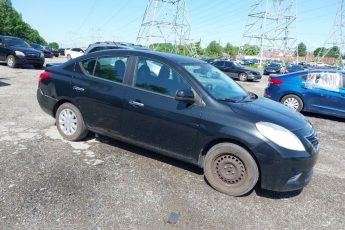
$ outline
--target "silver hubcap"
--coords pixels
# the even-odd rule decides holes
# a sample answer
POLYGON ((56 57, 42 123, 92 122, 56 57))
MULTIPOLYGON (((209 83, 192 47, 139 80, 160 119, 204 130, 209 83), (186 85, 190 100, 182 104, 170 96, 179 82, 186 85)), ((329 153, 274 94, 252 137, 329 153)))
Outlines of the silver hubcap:
POLYGON ((68 109, 65 109, 61 111, 59 115, 59 126, 62 131, 64 134, 69 136, 74 134, 76 132, 77 126, 77 118, 75 114, 72 110, 68 109))
POLYGON ((293 98, 288 98, 284 100, 283 104, 296 111, 297 111, 298 107, 299 107, 299 103, 297 99, 293 98))
POLYGON ((246 79, 246 75, 245 74, 241 74, 240 76, 240 80, 243 81, 247 80, 246 79))
POLYGON ((13 66, 14 61, 12 57, 11 56, 8 60, 8 62, 9 66, 13 66))

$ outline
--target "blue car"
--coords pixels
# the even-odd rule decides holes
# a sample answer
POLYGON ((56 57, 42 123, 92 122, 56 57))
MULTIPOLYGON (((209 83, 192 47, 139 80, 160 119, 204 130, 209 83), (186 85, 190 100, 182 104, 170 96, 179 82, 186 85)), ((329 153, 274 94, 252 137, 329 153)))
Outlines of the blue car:
POLYGON ((310 71, 303 71, 282 75, 270 75, 268 87, 265 90, 264 96, 273 100, 278 101, 296 111, 305 111, 345 118, 345 73, 343 72, 332 70, 312 70, 310 71))

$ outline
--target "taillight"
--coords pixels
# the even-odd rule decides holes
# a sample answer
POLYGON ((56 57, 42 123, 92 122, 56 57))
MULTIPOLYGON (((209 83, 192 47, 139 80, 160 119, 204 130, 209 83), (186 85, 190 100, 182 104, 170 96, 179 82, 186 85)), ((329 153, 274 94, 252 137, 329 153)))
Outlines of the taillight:
POLYGON ((43 80, 48 78, 53 74, 50 72, 44 72, 40 75, 39 80, 39 82, 43 81, 43 80))
POLYGON ((270 76, 269 81, 270 84, 278 85, 283 83, 283 81, 279 79, 275 78, 271 78, 270 76))

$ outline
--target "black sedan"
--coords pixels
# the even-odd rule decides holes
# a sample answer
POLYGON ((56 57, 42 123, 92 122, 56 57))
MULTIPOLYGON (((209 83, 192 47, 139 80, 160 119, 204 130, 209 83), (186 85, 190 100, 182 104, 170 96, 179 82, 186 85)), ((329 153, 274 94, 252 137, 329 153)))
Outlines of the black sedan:
POLYGON ((262 77, 260 72, 256 70, 245 67, 236 62, 230 61, 217 61, 211 64, 213 65, 222 71, 230 77, 234 79, 239 79, 240 81, 255 80, 260 80, 262 77))
POLYGON ((291 73, 300 71, 304 71, 306 69, 301 65, 289 65, 286 69, 286 73, 291 73))
POLYGON ((181 56, 151 51, 127 50, 97 51, 96 52, 76 58, 60 65, 48 67, 40 76, 37 94, 38 101, 42 109, 55 118, 58 131, 66 140, 75 141, 83 139, 89 131, 112 137, 201 167, 209 184, 219 191, 230 195, 239 196, 250 192, 257 183, 263 188, 278 191, 286 191, 300 189, 310 181, 319 149, 317 139, 307 139, 312 135, 316 137, 314 129, 304 116, 295 112, 281 104, 246 91, 224 73, 211 65, 199 60, 181 56))
POLYGON ((44 53, 44 57, 47 58, 53 58, 54 54, 51 51, 40 45, 35 43, 31 43, 30 45, 35 49, 40 51, 44 53))
POLYGON ((267 65, 264 69, 263 73, 264 75, 273 74, 281 74, 285 73, 285 69, 283 65, 280 63, 271 63, 267 65))

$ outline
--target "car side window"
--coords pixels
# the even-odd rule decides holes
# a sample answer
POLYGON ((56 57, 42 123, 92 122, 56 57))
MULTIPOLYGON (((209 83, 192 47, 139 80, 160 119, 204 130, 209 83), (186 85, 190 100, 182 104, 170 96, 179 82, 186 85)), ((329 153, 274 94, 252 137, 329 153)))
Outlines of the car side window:
POLYGON ((338 91, 341 87, 343 83, 342 82, 342 75, 338 73, 326 72, 315 72, 313 73, 309 73, 307 77, 306 84, 307 87, 308 85, 308 88, 318 88, 330 90, 334 91, 338 91))
POLYGON ((93 76, 112 81, 122 83, 124 78, 126 68, 128 59, 128 57, 115 57, 111 56, 113 57, 101 57, 97 59, 92 59, 86 60, 82 62, 82 65, 85 71, 89 74, 93 76))
POLYGON ((184 79, 172 69, 166 65, 159 62, 143 58, 139 58, 137 65, 136 70, 134 85, 135 87, 162 94, 174 97, 178 89, 190 89, 191 87, 186 83, 184 79))
POLYGON ((225 67, 231 68, 232 66, 233 68, 233 64, 230 62, 225 62, 225 67))
POLYGON ((0 45, 3 46, 4 44, 2 38, 0 38, 0 45))

